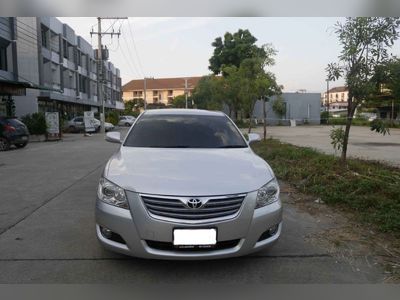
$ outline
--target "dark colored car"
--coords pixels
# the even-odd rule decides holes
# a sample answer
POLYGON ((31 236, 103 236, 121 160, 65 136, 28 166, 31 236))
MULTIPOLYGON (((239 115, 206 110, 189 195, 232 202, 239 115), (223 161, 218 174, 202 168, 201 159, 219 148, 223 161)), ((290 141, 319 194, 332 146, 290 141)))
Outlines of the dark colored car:
POLYGON ((25 124, 18 120, 13 118, 0 117, 0 151, 5 151, 9 149, 11 145, 15 145, 18 148, 23 148, 28 144, 29 140, 29 132, 25 124))

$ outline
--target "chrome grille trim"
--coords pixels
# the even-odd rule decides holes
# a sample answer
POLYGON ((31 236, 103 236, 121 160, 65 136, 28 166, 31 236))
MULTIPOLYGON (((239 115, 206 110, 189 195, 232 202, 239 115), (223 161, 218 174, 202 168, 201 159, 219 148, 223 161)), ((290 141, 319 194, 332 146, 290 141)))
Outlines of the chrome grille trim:
POLYGON ((139 194, 143 204, 149 214, 152 218, 166 221, 192 224, 208 222, 213 222, 226 220, 234 218, 239 215, 246 194, 239 194, 219 196, 193 197, 166 196, 145 194, 144 194, 139 194), (200 208, 193 209, 188 207, 186 204, 188 200, 194 198, 201 200, 202 204, 200 208))

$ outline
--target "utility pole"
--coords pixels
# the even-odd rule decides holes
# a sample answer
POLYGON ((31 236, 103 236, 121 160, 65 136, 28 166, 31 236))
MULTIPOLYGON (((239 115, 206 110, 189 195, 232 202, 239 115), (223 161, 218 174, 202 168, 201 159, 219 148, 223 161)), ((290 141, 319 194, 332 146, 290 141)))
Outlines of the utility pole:
POLYGON ((188 97, 187 86, 187 82, 188 82, 187 78, 185 78, 185 108, 188 109, 188 97))
POLYGON ((329 124, 330 107, 329 91, 329 79, 326 80, 327 84, 327 94, 326 92, 327 98, 327 113, 328 111, 327 118, 327 124, 329 124))
POLYGON ((147 93, 147 79, 149 79, 153 80, 155 78, 153 77, 144 77, 144 110, 148 109, 147 108, 147 95, 146 97, 147 93))
POLYGON ((114 31, 110 32, 102 32, 101 23, 102 19, 116 19, 114 20, 123 19, 127 19, 127 17, 98 17, 98 32, 90 31, 91 36, 96 33, 98 37, 98 47, 97 51, 98 55, 97 60, 98 72, 97 76, 98 90, 98 98, 101 103, 101 112, 100 116, 101 126, 101 132, 105 134, 105 103, 103 93, 103 83, 106 83, 105 77, 103 74, 103 69, 102 36, 105 35, 110 35, 112 38, 114 34, 119 37, 120 31, 116 33, 114 31))
POLYGON ((145 76, 144 81, 144 110, 148 109, 147 108, 147 95, 146 97, 147 91, 147 87, 146 80, 147 80, 145 76))

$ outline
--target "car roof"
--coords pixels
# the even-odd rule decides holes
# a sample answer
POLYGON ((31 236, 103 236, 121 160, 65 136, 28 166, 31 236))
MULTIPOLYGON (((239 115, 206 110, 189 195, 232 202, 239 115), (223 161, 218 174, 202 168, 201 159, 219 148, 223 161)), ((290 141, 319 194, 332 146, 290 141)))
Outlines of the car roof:
POLYGON ((224 116, 224 113, 219 111, 212 111, 197 109, 152 109, 150 110, 146 110, 144 114, 147 115, 197 115, 216 116, 224 116))

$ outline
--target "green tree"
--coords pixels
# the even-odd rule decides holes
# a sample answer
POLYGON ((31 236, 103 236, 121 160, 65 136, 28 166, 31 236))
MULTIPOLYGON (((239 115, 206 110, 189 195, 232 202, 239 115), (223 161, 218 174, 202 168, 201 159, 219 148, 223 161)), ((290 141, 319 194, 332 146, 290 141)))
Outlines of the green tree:
POLYGON ((376 97, 373 97, 368 103, 368 107, 387 106, 391 106, 391 121, 392 125, 395 117, 395 113, 396 109, 400 105, 400 59, 394 56, 393 58, 382 64, 377 68, 375 75, 377 93, 376 97))
POLYGON ((225 67, 232 66, 239 68, 244 59, 258 57, 264 58, 267 54, 264 48, 260 47, 255 44, 257 40, 248 30, 240 29, 235 33, 226 32, 223 39, 218 36, 212 44, 214 48, 213 56, 209 60, 209 69, 216 75, 221 74, 225 76, 227 75, 224 70, 225 67))
MULTIPOLYGON (((175 97, 174 96, 172 103, 172 107, 177 108, 185 108, 186 106, 186 99, 185 95, 180 95, 175 97)), ((192 98, 188 97, 188 107, 191 107, 191 99, 192 98)))
POLYGON ((371 96, 377 90, 374 81, 375 68, 389 59, 388 48, 392 46, 394 42, 399 36, 397 29, 400 24, 399 18, 389 17, 385 18, 375 17, 358 17, 356 18, 347 18, 344 23, 337 23, 335 27, 342 50, 339 56, 339 62, 329 64, 327 68, 328 76, 329 80, 336 80, 343 76, 349 90, 347 118, 346 125, 343 135, 343 144, 341 148, 341 160, 345 164, 347 156, 347 148, 350 129, 355 111, 360 104, 371 96))
POLYGON ((286 114, 286 106, 284 100, 281 96, 278 96, 276 100, 273 102, 272 107, 273 111, 281 118, 286 114))
POLYGON ((137 116, 141 110, 139 109, 144 107, 144 100, 142 99, 131 99, 133 100, 129 100, 124 103, 125 107, 124 111, 124 115, 130 115, 137 116))
POLYGON ((195 107, 201 109, 216 110, 220 110, 223 108, 225 79, 223 77, 211 75, 206 75, 208 76, 204 76, 200 79, 193 92, 193 99, 195 107))

